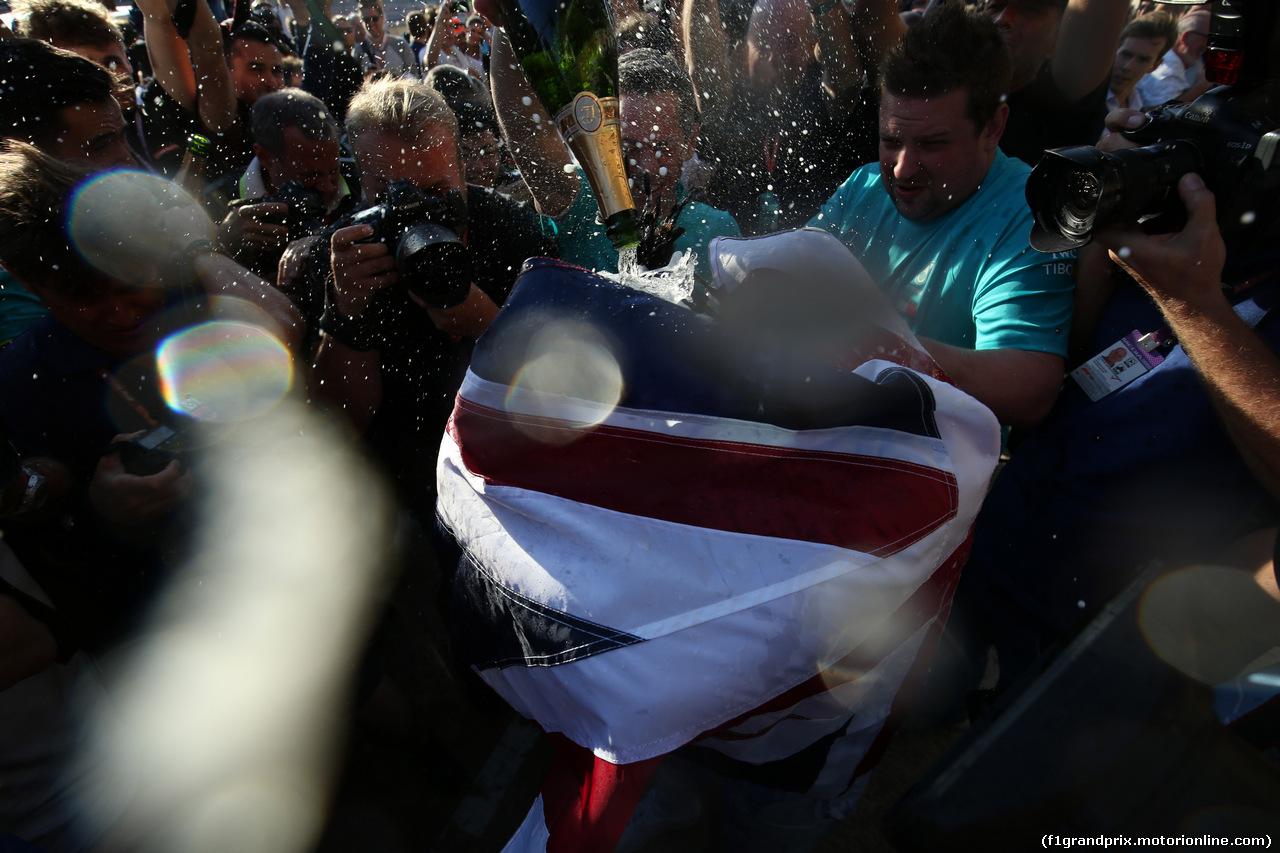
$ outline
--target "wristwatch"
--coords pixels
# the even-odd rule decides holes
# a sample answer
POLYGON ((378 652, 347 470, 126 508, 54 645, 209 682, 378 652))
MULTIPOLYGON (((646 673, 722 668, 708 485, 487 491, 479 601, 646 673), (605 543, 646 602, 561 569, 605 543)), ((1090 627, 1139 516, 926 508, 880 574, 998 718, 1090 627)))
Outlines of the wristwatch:
POLYGON ((43 474, 25 467, 24 471, 27 475, 27 481, 22 498, 14 515, 21 515, 38 511, 43 505, 47 497, 45 486, 48 480, 43 474))

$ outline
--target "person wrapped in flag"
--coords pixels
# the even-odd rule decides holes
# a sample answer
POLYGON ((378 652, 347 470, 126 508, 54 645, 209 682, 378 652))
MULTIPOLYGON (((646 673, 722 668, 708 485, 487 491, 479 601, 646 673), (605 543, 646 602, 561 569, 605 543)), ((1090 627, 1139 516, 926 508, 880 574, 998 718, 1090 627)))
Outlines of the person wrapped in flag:
POLYGON ((695 741, 724 770, 816 802, 850 802, 892 727, 892 711, 933 653, 969 543, 971 528, 1000 451, 1000 429, 990 410, 951 384, 844 246, 827 232, 805 229, 748 239, 713 241, 714 306, 701 312, 556 261, 531 259, 502 311, 476 348, 442 446, 437 470, 440 518, 464 550, 454 588, 456 649, 511 706, 550 733, 559 747, 557 762, 508 851, 612 851, 662 757, 695 741))

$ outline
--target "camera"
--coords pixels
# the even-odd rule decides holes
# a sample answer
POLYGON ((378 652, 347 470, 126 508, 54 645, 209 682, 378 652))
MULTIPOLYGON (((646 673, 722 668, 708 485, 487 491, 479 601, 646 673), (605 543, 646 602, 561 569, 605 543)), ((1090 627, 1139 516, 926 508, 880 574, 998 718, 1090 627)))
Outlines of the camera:
POLYGON ((1177 180, 1191 171, 1199 174, 1217 198, 1218 223, 1228 240, 1273 224, 1276 192, 1280 185, 1280 86, 1273 82, 1258 86, 1219 86, 1189 104, 1171 103, 1148 111, 1148 123, 1123 135, 1143 146, 1109 153, 1085 146, 1048 150, 1027 179, 1026 196, 1035 220, 1029 243, 1040 252, 1062 252, 1089 243, 1094 231, 1117 222, 1137 222, 1149 233, 1168 233, 1182 229, 1186 214, 1176 189, 1177 180))
POLYGON ((281 184, 275 192, 253 203, 281 203, 287 205, 288 209, 283 218, 274 220, 276 224, 285 225, 288 229, 287 241, 290 242, 319 233, 323 226, 326 210, 320 195, 304 186, 296 180, 290 180, 281 184))
POLYGON ((399 180, 391 183, 377 198, 378 204, 353 215, 349 225, 371 225, 375 233, 365 242, 384 242, 393 252, 400 283, 425 303, 436 308, 451 308, 466 301, 473 277, 470 257, 456 231, 466 223, 466 204, 461 192, 454 189, 444 194, 422 192, 408 181, 399 180))
POLYGON ((126 473, 136 476, 150 476, 160 472, 174 459, 188 449, 189 445, 181 433, 166 425, 160 424, 126 441, 113 443, 107 452, 119 451, 123 467, 126 473))

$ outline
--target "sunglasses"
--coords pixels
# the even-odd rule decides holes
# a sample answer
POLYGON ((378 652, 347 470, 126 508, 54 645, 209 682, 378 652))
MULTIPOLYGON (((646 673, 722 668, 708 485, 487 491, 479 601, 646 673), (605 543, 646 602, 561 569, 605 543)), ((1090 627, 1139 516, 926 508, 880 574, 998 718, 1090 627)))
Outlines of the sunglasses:
POLYGON ((372 16, 362 16, 363 21, 367 24, 378 22, 382 19, 382 15, 374 15, 372 16))

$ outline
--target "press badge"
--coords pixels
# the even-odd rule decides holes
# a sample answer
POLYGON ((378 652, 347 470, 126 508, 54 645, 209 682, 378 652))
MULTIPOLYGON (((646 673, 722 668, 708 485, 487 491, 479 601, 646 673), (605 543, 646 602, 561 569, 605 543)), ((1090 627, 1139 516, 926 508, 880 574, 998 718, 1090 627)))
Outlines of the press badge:
POLYGON ((1156 349, 1171 337, 1162 330, 1144 335, 1135 330, 1074 370, 1070 374, 1092 401, 1097 401, 1162 363, 1164 356, 1156 349))

